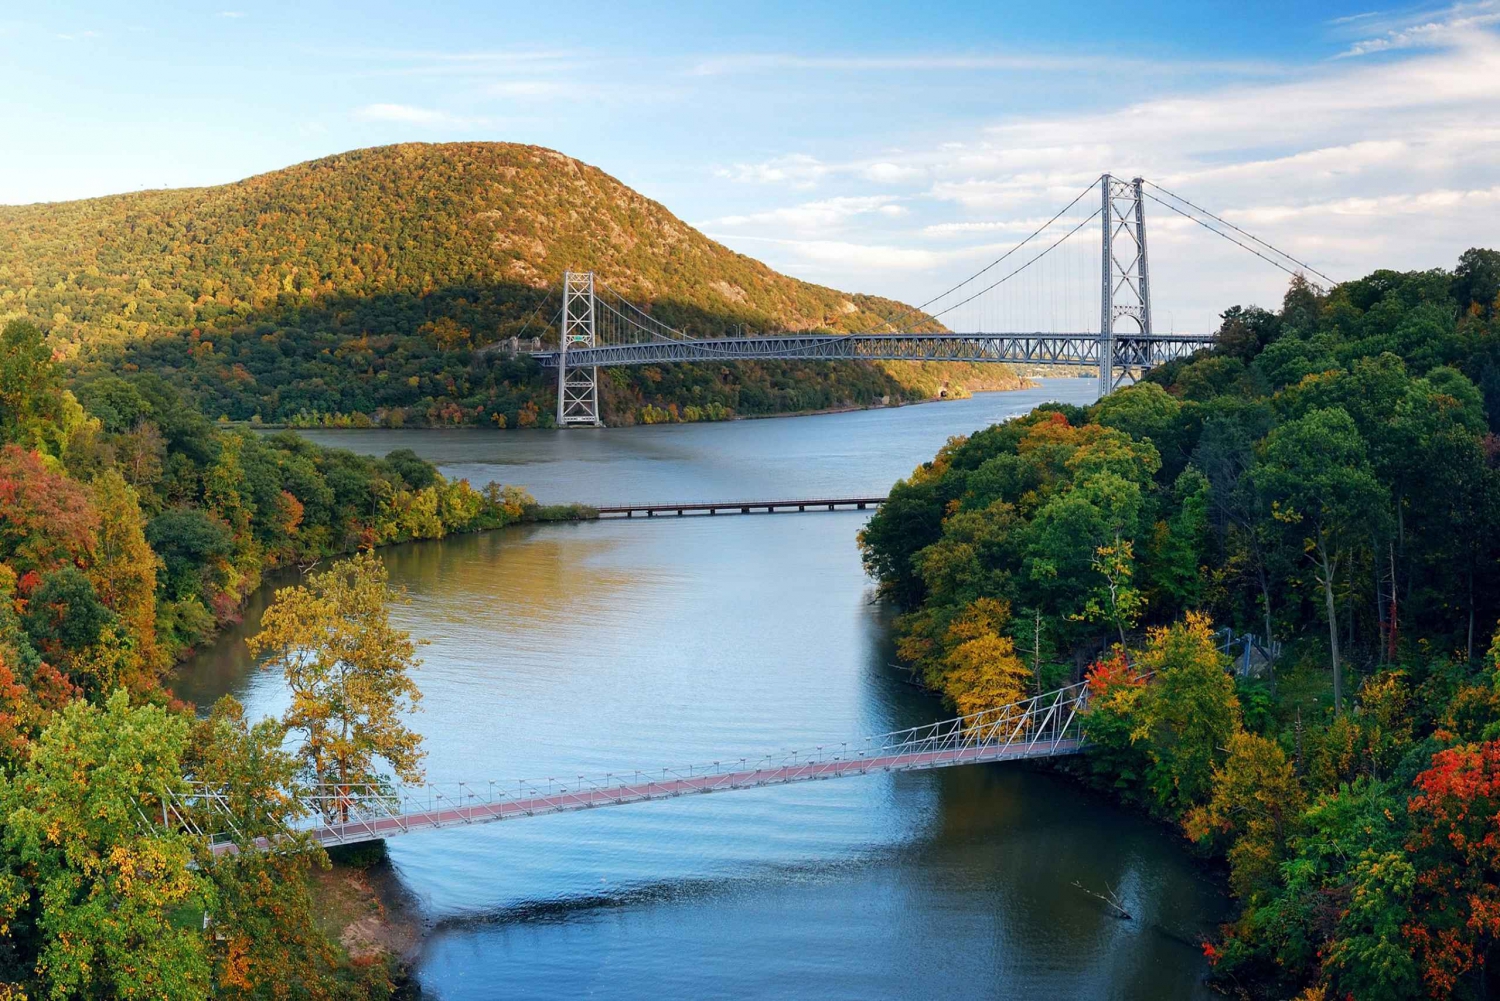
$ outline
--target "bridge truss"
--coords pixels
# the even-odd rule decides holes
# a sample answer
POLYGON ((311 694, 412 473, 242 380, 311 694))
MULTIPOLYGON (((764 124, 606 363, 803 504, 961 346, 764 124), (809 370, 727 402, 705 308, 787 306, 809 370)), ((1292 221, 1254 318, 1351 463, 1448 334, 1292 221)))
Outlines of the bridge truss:
POLYGON ((249 837, 241 815, 243 799, 231 790, 194 783, 139 804, 142 824, 149 829, 174 829, 206 838, 215 855, 252 848, 275 850, 277 843, 309 838, 326 847, 378 840, 405 834, 671 798, 870 774, 933 769, 988 762, 1023 760, 1073 754, 1084 748, 1083 715, 1087 705, 1088 686, 1079 683, 986 711, 854 741, 689 766, 622 771, 599 776, 499 782, 429 784, 417 787, 321 784, 283 791, 296 805, 296 822, 276 837, 249 837))

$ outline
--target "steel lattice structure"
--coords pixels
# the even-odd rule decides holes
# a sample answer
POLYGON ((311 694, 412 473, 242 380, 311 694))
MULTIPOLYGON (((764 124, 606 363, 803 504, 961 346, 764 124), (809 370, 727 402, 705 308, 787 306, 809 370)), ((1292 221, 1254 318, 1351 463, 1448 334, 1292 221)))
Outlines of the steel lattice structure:
POLYGON ((676 767, 529 781, 433 784, 416 787, 323 784, 286 791, 296 802, 299 821, 276 838, 249 838, 227 791, 195 783, 138 805, 143 828, 182 830, 207 839, 216 855, 250 848, 275 849, 278 841, 313 840, 325 846, 352 844, 417 832, 677 797, 878 773, 925 770, 985 762, 1019 760, 1073 754, 1083 749, 1082 713, 1087 709, 1088 685, 1079 683, 983 712, 849 742, 830 743, 810 749, 676 767))
MULTIPOLYGON (((822 335, 816 334, 778 334, 737 338, 663 340, 568 349, 564 363, 568 366, 608 367, 668 363, 778 359, 793 360, 883 360, 1027 363, 1093 368, 1100 365, 1101 336, 1096 333, 1031 333, 1009 334, 979 333, 822 335)), ((1114 371, 1141 371, 1214 345, 1212 336, 1189 335, 1127 336, 1113 337, 1114 371)), ((559 352, 535 352, 532 356, 549 368, 559 365, 559 352)))

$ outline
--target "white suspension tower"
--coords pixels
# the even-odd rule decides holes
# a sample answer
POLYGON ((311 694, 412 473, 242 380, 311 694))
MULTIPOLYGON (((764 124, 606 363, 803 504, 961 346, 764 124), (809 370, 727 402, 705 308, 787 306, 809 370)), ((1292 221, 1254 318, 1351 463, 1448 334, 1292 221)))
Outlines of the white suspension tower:
POLYGON ((1150 338, 1152 330, 1144 207, 1143 178, 1137 177, 1128 183, 1105 173, 1100 180, 1102 204, 1102 269, 1101 338, 1099 348, 1098 392, 1101 397, 1115 389, 1134 372, 1150 366, 1153 362, 1150 338), (1116 332, 1116 324, 1123 317, 1134 322, 1135 331, 1116 332))
POLYGON ((558 427, 581 426, 602 427, 599 407, 597 366, 569 368, 567 364, 567 351, 572 347, 594 347, 596 343, 594 273, 565 271, 563 278, 563 301, 558 366, 558 405, 556 421, 558 427))

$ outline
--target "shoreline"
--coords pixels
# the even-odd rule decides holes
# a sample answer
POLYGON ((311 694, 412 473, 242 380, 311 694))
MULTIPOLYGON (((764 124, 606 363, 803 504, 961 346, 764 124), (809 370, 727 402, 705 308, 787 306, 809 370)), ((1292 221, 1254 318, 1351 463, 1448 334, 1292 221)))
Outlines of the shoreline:
MULTIPOLYGON (((735 414, 717 421, 680 421, 649 424, 644 422, 625 424, 607 424, 595 430, 613 430, 637 427, 723 423, 818 416, 866 411, 896 409, 910 406, 961 401, 981 393, 1017 392, 1038 388, 1040 379, 1078 377, 1063 375, 1027 375, 1018 377, 1020 384, 1002 389, 969 390, 965 396, 937 396, 883 403, 857 404, 808 410, 798 410, 761 414, 735 414)), ((392 427, 372 421, 367 426, 305 425, 237 420, 215 422, 216 427, 262 431, 320 431, 444 431, 449 432, 483 430, 501 434, 513 431, 560 431, 558 427, 497 428, 483 424, 445 425, 429 425, 407 424, 400 427, 392 427)))

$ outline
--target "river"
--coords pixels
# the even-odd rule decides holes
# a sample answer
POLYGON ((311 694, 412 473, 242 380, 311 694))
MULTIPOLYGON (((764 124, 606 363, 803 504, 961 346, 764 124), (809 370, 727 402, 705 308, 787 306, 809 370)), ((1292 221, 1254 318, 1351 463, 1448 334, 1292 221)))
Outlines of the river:
MULTIPOLYGON (((425 993, 449 1001, 522 998, 1122 998, 1208 997, 1198 940, 1224 912, 1223 896, 1167 832, 1044 770, 1024 765, 986 765, 735 792, 406 836, 389 842, 391 861, 432 925, 416 970, 425 993), (1118 920, 1073 883, 1119 893, 1135 920, 1118 920)), ((865 511, 539 525, 385 550, 393 581, 410 589, 398 622, 429 643, 416 679, 425 695, 414 724, 425 736, 431 780, 542 778, 729 759, 848 740, 941 718, 943 708, 894 669, 889 609, 875 599, 853 542, 865 511)), ((1089 403, 1093 382, 1048 378, 1039 388, 899 409, 716 424, 557 432, 367 431, 308 433, 320 442, 378 454, 409 446, 451 475, 525 485, 542 501, 630 501, 881 493, 947 440, 1052 399, 1089 403)), ((202 706, 231 691, 256 715, 281 711, 286 699, 280 676, 256 670, 243 650, 268 595, 262 591, 239 626, 185 667, 175 688, 202 706)))

